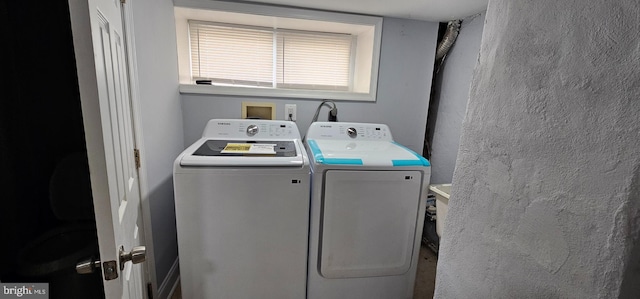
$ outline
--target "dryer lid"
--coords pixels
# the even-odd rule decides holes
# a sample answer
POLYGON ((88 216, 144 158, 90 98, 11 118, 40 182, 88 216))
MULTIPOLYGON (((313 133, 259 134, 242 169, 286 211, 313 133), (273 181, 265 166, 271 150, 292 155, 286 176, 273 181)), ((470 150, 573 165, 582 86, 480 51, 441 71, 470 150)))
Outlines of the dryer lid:
POLYGON ((341 165, 362 166, 430 166, 429 161, 420 155, 409 149, 393 141, 354 140, 308 139, 307 143, 311 152, 311 157, 315 164, 341 165))

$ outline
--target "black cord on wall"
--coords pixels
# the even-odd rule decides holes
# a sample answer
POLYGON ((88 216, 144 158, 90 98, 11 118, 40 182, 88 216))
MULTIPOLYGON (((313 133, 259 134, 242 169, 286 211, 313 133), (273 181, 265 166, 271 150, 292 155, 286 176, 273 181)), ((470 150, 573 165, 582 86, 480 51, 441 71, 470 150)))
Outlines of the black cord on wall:
MULTIPOLYGON (((331 122, 337 122, 338 120, 337 116, 338 112, 337 106, 333 100, 323 100, 317 108, 313 118, 312 119, 311 123, 316 122, 318 119, 319 113, 322 107, 325 106, 329 108, 330 108, 330 110, 328 114, 328 121, 331 122)), ((303 143, 306 139, 306 134, 304 135, 302 139, 303 143)))

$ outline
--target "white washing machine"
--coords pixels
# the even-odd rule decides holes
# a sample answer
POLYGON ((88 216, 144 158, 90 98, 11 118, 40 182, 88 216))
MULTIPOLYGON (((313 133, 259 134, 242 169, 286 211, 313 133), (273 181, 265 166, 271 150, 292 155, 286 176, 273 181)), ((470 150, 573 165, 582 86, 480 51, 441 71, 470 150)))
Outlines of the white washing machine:
POLYGON ((306 136, 306 145, 310 156, 312 172, 312 185, 307 299, 357 298, 368 299, 389 299, 412 298, 416 273, 430 173, 430 164, 426 159, 405 147, 393 141, 389 128, 383 124, 316 122, 310 126, 306 136))
POLYGON ((179 155, 174 164, 174 184, 182 298, 191 299, 216 298, 305 298, 308 238, 310 171, 309 162, 296 123, 285 121, 223 119, 209 120, 201 138, 179 155))

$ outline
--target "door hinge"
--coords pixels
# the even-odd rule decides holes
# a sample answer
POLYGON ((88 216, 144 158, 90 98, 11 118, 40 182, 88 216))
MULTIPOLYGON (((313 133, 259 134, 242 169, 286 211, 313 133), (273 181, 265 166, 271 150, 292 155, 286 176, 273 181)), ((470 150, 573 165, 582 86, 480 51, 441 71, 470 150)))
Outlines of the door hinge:
POLYGON ((135 163, 136 169, 139 169, 141 165, 140 158, 140 153, 139 149, 134 149, 134 153, 135 163))
POLYGON ((153 294, 152 285, 151 283, 147 283, 147 298, 149 299, 153 299, 153 294))

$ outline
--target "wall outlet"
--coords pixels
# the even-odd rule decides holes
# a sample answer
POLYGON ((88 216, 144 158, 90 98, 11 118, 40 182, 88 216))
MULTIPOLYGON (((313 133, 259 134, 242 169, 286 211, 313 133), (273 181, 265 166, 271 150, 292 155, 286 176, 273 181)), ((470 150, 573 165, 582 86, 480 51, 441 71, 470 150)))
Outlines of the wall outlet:
POLYGON ((296 112, 296 104, 285 104, 285 113, 284 118, 285 120, 296 121, 297 117, 296 112))

